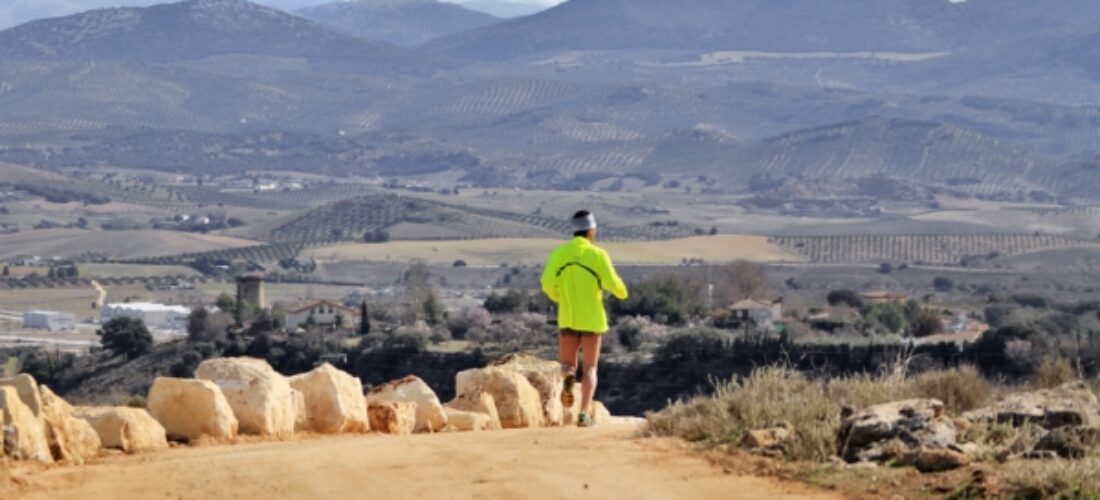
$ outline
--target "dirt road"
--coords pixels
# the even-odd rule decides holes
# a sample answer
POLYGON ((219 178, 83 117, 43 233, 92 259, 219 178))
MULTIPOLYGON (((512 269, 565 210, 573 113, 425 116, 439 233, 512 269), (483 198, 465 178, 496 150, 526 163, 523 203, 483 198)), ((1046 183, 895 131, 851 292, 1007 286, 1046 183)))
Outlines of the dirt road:
POLYGON ((234 499, 358 499, 377 498, 572 499, 765 498, 769 500, 831 497, 795 484, 784 484, 768 479, 730 475, 668 441, 633 439, 635 426, 617 425, 584 430, 575 428, 405 436, 322 437, 289 442, 182 448, 154 454, 110 457, 84 467, 61 467, 42 470, 15 470, 20 485, 14 496, 29 499, 234 499))

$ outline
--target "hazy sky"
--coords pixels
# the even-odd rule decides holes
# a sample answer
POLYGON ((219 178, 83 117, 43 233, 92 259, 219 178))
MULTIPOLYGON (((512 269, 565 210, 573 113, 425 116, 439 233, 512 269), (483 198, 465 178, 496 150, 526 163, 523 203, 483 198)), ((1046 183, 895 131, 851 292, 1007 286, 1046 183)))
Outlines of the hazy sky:
MULTIPOLYGON (((27 21, 44 17, 52 17, 66 15, 96 8, 122 6, 129 6, 150 5, 160 3, 167 3, 173 0, 0 0, 0 29, 7 28, 27 21)), ((260 3, 288 10, 329 2, 335 0, 253 0, 260 3)), ((531 4, 548 7, 560 3, 564 0, 496 0, 505 3, 531 4)), ((474 0, 443 0, 458 3, 467 3, 474 0)))

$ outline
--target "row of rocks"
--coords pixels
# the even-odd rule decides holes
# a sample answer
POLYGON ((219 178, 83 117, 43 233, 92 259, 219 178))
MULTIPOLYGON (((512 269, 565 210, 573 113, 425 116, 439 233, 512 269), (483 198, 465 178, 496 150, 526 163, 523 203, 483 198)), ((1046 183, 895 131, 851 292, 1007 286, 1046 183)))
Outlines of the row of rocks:
MULTIPOLYGON (((201 362, 193 379, 159 377, 154 380, 147 398, 147 409, 120 407, 73 407, 26 375, 0 380, 0 416, 4 424, 4 453, 16 459, 78 463, 95 456, 102 447, 133 453, 167 448, 169 441, 193 442, 199 440, 233 442, 242 434, 284 440, 301 431, 331 434, 377 432, 391 434, 430 433, 448 431, 478 431, 572 424, 579 409, 561 407, 562 376, 557 363, 526 355, 510 355, 483 368, 467 370, 456 374, 456 397, 444 405, 428 385, 414 375, 383 384, 364 394, 360 380, 326 363, 307 373, 285 378, 263 360, 248 358, 217 358, 201 362)), ((612 418, 603 406, 596 402, 594 419, 598 423, 612 418)))
POLYGON ((1100 446, 1100 402, 1086 384, 1078 382, 1047 390, 1011 394, 989 407, 966 413, 960 417, 952 418, 946 415, 943 402, 933 399, 915 399, 872 406, 858 411, 847 409, 842 413, 837 445, 840 458, 849 463, 893 463, 904 466, 913 466, 923 472, 939 472, 968 465, 984 451, 977 444, 960 442, 960 435, 975 424, 1000 424, 1016 427, 1032 425, 1043 435, 1036 446, 1025 457, 1060 457, 1074 459, 1083 458, 1090 450, 1100 446))

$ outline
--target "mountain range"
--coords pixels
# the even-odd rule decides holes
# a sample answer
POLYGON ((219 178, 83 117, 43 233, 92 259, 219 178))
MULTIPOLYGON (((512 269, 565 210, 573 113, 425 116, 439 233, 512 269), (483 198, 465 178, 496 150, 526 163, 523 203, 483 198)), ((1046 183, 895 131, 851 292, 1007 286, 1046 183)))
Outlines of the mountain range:
POLYGON ((407 47, 417 46, 439 37, 486 26, 501 21, 496 17, 482 12, 471 10, 457 4, 440 2, 433 0, 354 0, 331 3, 302 9, 295 13, 345 33, 367 39, 380 40, 407 47))
POLYGON ((724 192, 742 192, 765 185, 752 179, 887 178, 938 189, 1014 199, 1033 194, 1079 200, 1095 199, 1100 180, 1100 73, 1097 69, 1100 5, 1070 0, 970 0, 960 3, 936 0, 682 0, 573 0, 532 16, 503 20, 428 0, 362 0, 313 8, 292 14, 240 0, 193 0, 144 8, 107 9, 23 24, 0 34, 0 161, 54 168, 110 164, 214 174, 272 167, 330 173, 396 176, 441 173, 474 185, 578 188, 621 185, 615 179, 638 178, 647 183, 681 180, 724 192))

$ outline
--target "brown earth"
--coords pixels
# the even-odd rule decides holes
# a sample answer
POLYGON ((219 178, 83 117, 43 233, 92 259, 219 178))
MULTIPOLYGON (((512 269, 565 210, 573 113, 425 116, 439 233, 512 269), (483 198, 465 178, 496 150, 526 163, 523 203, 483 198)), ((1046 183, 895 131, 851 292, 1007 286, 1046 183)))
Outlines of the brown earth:
POLYGON ((637 428, 631 425, 609 425, 588 429, 569 428, 408 436, 369 435, 309 438, 290 442, 180 448, 154 454, 102 458, 88 466, 41 468, 18 466, 7 483, 12 497, 30 499, 126 499, 368 498, 475 498, 498 499, 535 498, 717 498, 820 499, 840 497, 794 483, 781 483, 773 479, 743 476, 714 465, 676 441, 634 438, 637 428))

